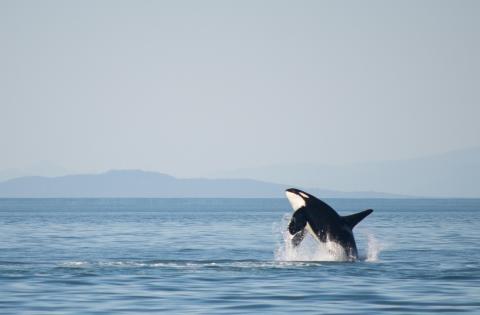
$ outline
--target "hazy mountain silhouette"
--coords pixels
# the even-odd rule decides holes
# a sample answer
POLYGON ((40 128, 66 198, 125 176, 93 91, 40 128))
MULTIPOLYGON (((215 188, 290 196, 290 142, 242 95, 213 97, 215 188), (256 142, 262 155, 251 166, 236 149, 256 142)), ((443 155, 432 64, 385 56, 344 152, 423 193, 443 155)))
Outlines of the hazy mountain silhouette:
POLYGON ((29 176, 60 176, 67 175, 69 172, 64 168, 51 162, 47 161, 38 161, 33 164, 21 169, 17 168, 4 169, 0 170, 0 182, 15 178, 29 176))
POLYGON ((441 154, 420 158, 401 160, 372 162, 347 165, 320 165, 310 164, 278 165, 229 171, 214 174, 218 177, 243 177, 275 182, 287 182, 306 187, 328 187, 332 189, 344 191, 379 191, 409 195, 439 197, 471 197, 476 198, 480 197, 480 147, 454 151, 441 154))
MULTIPOLYGON (((38 176, 17 178, 0 183, 0 197, 11 197, 15 198, 32 197, 55 197, 59 198, 68 197, 241 197, 284 197, 283 191, 291 186, 248 179, 234 179, 176 178, 165 174, 135 170, 117 170, 99 174, 72 175, 57 177, 42 177, 38 176)), ((371 192, 345 192, 316 189, 305 189, 320 197, 341 198, 390 198, 403 196, 371 192)))

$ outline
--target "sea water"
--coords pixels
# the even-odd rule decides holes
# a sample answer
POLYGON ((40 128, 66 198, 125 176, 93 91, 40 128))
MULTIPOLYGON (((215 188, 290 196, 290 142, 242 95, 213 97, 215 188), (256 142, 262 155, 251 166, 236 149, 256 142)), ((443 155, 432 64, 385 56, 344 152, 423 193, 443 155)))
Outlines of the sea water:
POLYGON ((360 258, 354 262, 342 261, 329 246, 320 244, 308 236, 299 248, 291 248, 286 228, 292 211, 286 199, 0 199, 0 314, 128 314, 151 313, 200 314, 290 314, 297 312, 308 314, 480 314, 480 199, 401 199, 326 199, 341 214, 349 214, 368 208, 376 210, 354 228, 360 258))

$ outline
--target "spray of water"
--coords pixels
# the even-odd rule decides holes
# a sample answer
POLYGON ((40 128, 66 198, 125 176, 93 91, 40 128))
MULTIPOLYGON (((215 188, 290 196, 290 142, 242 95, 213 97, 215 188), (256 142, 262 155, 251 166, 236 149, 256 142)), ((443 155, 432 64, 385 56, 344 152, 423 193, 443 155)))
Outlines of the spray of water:
POLYGON ((378 240, 372 232, 368 231, 367 230, 364 234, 366 235, 367 239, 367 251, 363 257, 365 261, 370 262, 378 262, 380 253, 386 248, 386 245, 378 240))
MULTIPOLYGON (((348 257, 342 247, 338 244, 328 239, 326 243, 320 243, 308 233, 306 235, 303 241, 298 246, 294 247, 291 241, 292 237, 288 231, 287 227, 291 216, 291 214, 285 214, 280 224, 275 224, 273 230, 275 235, 281 235, 281 238, 277 241, 277 245, 275 251, 275 261, 350 261, 352 257, 348 257)), ((367 252, 359 257, 362 260, 369 262, 378 262, 380 253, 384 248, 384 247, 375 237, 373 233, 367 231, 367 252)))

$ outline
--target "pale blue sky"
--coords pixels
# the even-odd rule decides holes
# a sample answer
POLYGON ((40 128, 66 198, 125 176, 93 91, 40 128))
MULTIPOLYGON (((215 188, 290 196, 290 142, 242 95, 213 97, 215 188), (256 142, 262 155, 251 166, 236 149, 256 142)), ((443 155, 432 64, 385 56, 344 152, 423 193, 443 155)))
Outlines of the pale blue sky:
POLYGON ((414 157, 467 147, 480 145, 480 1, 44 1, 0 1, 0 169, 25 168, 40 161, 49 161, 74 172, 99 171, 115 168, 136 168, 159 171, 181 176, 205 174, 221 170, 285 163, 341 163, 414 157))

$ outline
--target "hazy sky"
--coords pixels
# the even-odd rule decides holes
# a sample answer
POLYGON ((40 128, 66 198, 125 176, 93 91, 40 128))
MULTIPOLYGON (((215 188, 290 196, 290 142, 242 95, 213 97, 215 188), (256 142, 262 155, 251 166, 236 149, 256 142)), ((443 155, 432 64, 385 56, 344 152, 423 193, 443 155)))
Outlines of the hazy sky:
POLYGON ((226 169, 285 163, 346 163, 362 161, 416 157, 480 144, 480 1, 168 1, 0 1, 0 169, 24 168, 40 161, 49 161, 75 172, 94 171, 116 168, 138 168, 166 172, 175 175, 196 175, 226 169))

